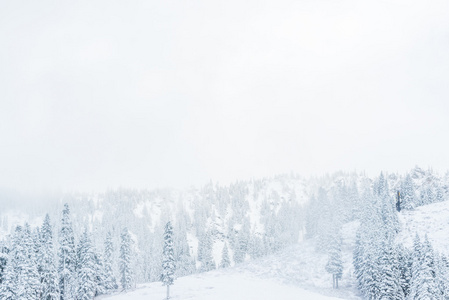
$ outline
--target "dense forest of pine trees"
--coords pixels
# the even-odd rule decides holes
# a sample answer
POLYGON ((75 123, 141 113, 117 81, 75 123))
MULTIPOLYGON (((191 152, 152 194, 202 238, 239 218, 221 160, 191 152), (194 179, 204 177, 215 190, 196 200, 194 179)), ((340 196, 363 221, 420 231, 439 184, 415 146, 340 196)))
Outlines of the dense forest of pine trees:
MULTIPOLYGON (((338 174, 308 181, 290 175, 269 180, 241 182, 225 187, 209 184, 199 190, 176 194, 170 191, 143 191, 119 190, 93 197, 69 197, 59 212, 51 211, 45 217, 41 226, 32 227, 27 224, 16 225, 0 244, 0 294, 2 299, 91 299, 102 294, 132 289, 140 282, 162 281, 168 288, 177 277, 226 267, 275 252, 297 242, 302 238, 315 239, 317 251, 327 251, 329 259, 326 268, 336 289, 343 272, 341 253, 341 229, 344 223, 360 220, 353 257, 354 273, 360 293, 367 299, 432 299, 449 298, 449 262, 444 254, 435 252, 426 237, 416 237, 413 249, 409 249, 395 242, 399 227, 395 196, 399 189, 402 209, 409 210, 427 204, 444 200, 448 187, 431 174, 420 181, 423 171, 417 168, 404 176, 382 174, 375 180, 352 174, 338 174), (307 191, 302 194, 298 186, 307 191)), ((8 220, 1 220, 1 226, 8 227, 8 220)))

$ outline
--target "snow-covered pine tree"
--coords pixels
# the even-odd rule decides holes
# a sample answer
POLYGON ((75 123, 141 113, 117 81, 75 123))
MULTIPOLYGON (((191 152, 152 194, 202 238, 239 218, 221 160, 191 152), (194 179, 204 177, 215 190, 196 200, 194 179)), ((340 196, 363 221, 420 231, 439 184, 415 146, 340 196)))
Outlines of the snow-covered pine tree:
POLYGON ((17 291, 17 287, 16 276, 12 262, 11 258, 10 258, 4 270, 3 279, 2 283, 0 286, 0 295, 2 296, 2 300, 14 300, 18 299, 16 295, 17 291))
POLYGON ((237 238, 234 244, 234 253, 233 258, 235 263, 238 264, 244 262, 245 258, 245 253, 243 250, 243 246, 241 246, 241 242, 240 238, 237 238))
POLYGON ((70 215, 70 210, 67 202, 64 206, 63 213, 59 235, 59 244, 58 255, 59 263, 58 270, 60 295, 61 293, 61 299, 67 300, 76 299, 76 290, 77 286, 76 279, 76 255, 74 235, 70 215))
MULTIPOLYGON (((243 261, 245 260, 246 254, 248 251, 248 246, 250 238, 251 233, 249 218, 245 217, 242 222, 242 226, 238 233, 238 237, 241 255, 243 256, 243 261)), ((278 227, 280 227, 279 224, 278 222, 278 227)))
POLYGON ((78 254, 78 259, 77 270, 79 282, 76 299, 85 300, 89 300, 94 298, 96 290, 95 273, 95 268, 94 253, 89 235, 86 227, 84 232, 79 242, 77 254, 78 254))
POLYGON ((404 296, 404 298, 407 298, 410 292, 410 286, 412 274, 412 269, 413 259, 408 249, 404 247, 400 244, 396 249, 396 250, 398 257, 400 276, 400 285, 402 289, 404 296))
POLYGON ((413 209, 418 205, 417 200, 415 193, 415 189, 412 178, 411 178, 410 174, 407 174, 402 184, 402 189, 401 194, 402 202, 403 202, 401 206, 405 209, 409 210, 413 209))
POLYGON ((427 195, 426 199, 427 197, 427 203, 425 204, 430 204, 435 202, 435 195, 433 186, 429 186, 426 190, 427 195))
POLYGON ((425 241, 422 245, 419 241, 419 238, 415 238, 414 245, 414 258, 412 275, 411 288, 409 299, 438 299, 441 292, 438 287, 437 281, 435 275, 434 255, 432 247, 426 236, 425 241))
POLYGON ((184 228, 178 228, 175 241, 174 239, 176 263, 176 269, 175 273, 176 277, 186 276, 192 274, 196 271, 195 261, 193 257, 191 256, 190 251, 189 244, 188 244, 186 232, 184 228))
POLYGON ((41 231, 40 240, 40 249, 38 257, 38 261, 40 277, 41 286, 42 290, 41 299, 50 300, 55 300, 60 298, 59 292, 59 288, 58 275, 55 263, 53 240, 53 234, 52 227, 50 223, 50 219, 48 213, 44 220, 41 231))
POLYGON ((106 292, 111 291, 118 289, 116 278, 113 271, 113 257, 114 249, 111 232, 109 231, 107 234, 106 239, 104 245, 104 260, 105 280, 104 284, 106 291, 106 292))
POLYGON ((207 272, 212 270, 216 268, 215 262, 212 256, 212 239, 210 233, 211 232, 206 232, 203 236, 203 247, 200 272, 207 272))
POLYGON ((404 298, 404 294, 401 286, 400 285, 400 273, 399 264, 393 243, 394 242, 386 240, 382 244, 382 248, 380 252, 380 256, 378 260, 378 266, 381 275, 379 279, 379 291, 380 289, 379 299, 383 299, 400 300, 404 298))
POLYGON ((381 173, 376 182, 375 181, 374 192, 379 196, 384 196, 388 194, 388 184, 387 180, 383 174, 383 172, 381 172, 381 173))
POLYGON ((380 230, 383 226, 383 221, 380 212, 380 206, 378 203, 379 197, 378 195, 374 195, 369 191, 365 191, 362 198, 364 204, 362 212, 362 219, 364 220, 359 227, 356 237, 356 246, 354 250, 354 265, 358 286, 360 290, 366 299, 378 299, 377 296, 380 295, 380 285, 381 271, 378 264, 379 250, 381 244, 381 240, 386 238, 384 230, 380 230))
POLYGON ((131 242, 131 236, 127 228, 124 228, 121 234, 120 256, 119 259, 120 275, 120 279, 121 285, 123 290, 126 291, 132 288, 133 282, 132 262, 131 242))
POLYGON ((336 234, 333 239, 332 245, 330 247, 329 253, 329 257, 328 261, 326 265, 326 271, 331 274, 332 274, 333 282, 333 287, 334 289, 338 289, 338 280, 341 279, 343 270, 343 266, 341 254, 341 237, 337 234, 336 234))
POLYGON ((17 226, 14 231, 11 238, 11 245, 3 277, 2 283, 0 287, 0 295, 2 295, 2 299, 9 300, 13 300, 18 299, 19 293, 18 278, 18 274, 17 269, 19 260, 24 260, 22 246, 22 235, 23 235, 21 226, 17 226))
POLYGON ((225 268, 229 267, 231 263, 230 260, 228 252, 228 247, 226 241, 223 247, 222 254, 222 259, 220 264, 220 268, 225 268))
POLYGON ((445 200, 444 197, 444 191, 442 187, 441 186, 437 186, 436 189, 435 202, 441 202, 445 200))
POLYGON ((364 254, 363 249, 364 251, 363 242, 361 236, 361 229, 359 228, 356 233, 355 244, 355 246, 353 252, 353 260, 354 272, 359 290, 362 290, 363 286, 362 287, 363 267, 363 256, 364 254))
POLYGON ((165 227, 164 236, 163 256, 162 265, 162 269, 161 280, 164 286, 167 286, 167 300, 170 298, 169 293, 169 288, 174 282, 174 276, 176 267, 175 263, 173 243, 173 229, 170 221, 168 221, 165 227))
POLYGON ((441 292, 442 299, 449 299, 449 262, 446 256, 444 255, 436 255, 436 277, 438 278, 439 284, 439 288, 441 292))
MULTIPOLYGON (((327 191, 323 188, 319 188, 317 193, 315 214, 316 215, 312 216, 312 221, 317 223, 316 227, 318 236, 316 244, 316 249, 319 251, 325 251, 329 250, 329 246, 331 245, 332 235, 335 229, 334 218, 333 219, 332 209, 333 209, 331 201, 327 191)), ((276 219, 275 217, 272 219, 276 219)))
POLYGON ((413 242, 412 257, 413 261, 412 263, 412 267, 411 271, 412 275, 410 282, 409 300, 410 299, 418 299, 419 291, 418 291, 420 271, 421 267, 421 262, 423 254, 423 247, 418 234, 416 232, 415 237, 413 242))
POLYGON ((5 274, 6 265, 8 260, 8 256, 9 250, 7 246, 4 243, 0 242, 0 284, 2 283, 4 274, 5 274))
POLYGON ((18 261, 18 283, 19 289, 22 293, 18 294, 20 300, 22 298, 31 300, 40 298, 41 287, 36 258, 35 256, 36 252, 36 246, 33 239, 30 226, 26 223, 23 231, 22 244, 24 252, 24 261, 18 261))
POLYGON ((101 253, 95 251, 95 248, 94 250, 94 256, 95 276, 95 297, 106 293, 107 291, 105 285, 106 280, 106 276, 103 257, 102 257, 101 253))
POLYGON ((39 299, 40 295, 40 287, 39 274, 37 270, 37 265, 35 255, 34 243, 32 239, 30 229, 27 224, 24 228, 17 226, 13 235, 11 250, 9 253, 9 257, 1 290, 1 294, 7 299, 39 299))
MULTIPOLYGON (((423 245, 423 253, 421 266, 422 268, 421 277, 422 281, 421 282, 423 290, 427 290, 430 295, 432 295, 432 299, 439 299, 441 292, 439 289, 436 278, 436 268, 435 263, 434 250, 428 238, 426 233, 423 245)), ((421 298, 425 300, 425 297, 421 298)))

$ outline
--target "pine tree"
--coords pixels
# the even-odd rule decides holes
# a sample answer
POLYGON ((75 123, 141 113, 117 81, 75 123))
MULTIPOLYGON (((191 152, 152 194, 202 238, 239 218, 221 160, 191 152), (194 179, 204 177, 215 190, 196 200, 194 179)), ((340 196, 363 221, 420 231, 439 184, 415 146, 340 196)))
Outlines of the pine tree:
POLYGON ((415 189, 411 176, 408 174, 405 178, 402 187, 401 195, 403 204, 402 203, 402 208, 410 210, 413 209, 418 205, 415 193, 415 189))
POLYGON ((53 234, 49 216, 47 213, 42 226, 41 234, 40 249, 38 259, 39 270, 41 286, 42 290, 41 299, 50 300, 54 300, 59 299, 59 287, 57 270, 55 264, 53 241, 53 234))
POLYGON ((3 243, 0 243, 0 285, 3 281, 3 279, 6 269, 6 265, 8 260, 8 256, 9 250, 3 243))
POLYGON ((115 276, 114 277, 113 266, 113 255, 114 249, 112 240, 112 236, 111 232, 108 232, 107 235, 105 242, 104 253, 104 259, 105 279, 105 283, 104 283, 106 291, 113 291, 117 289, 118 289, 118 287, 115 276))
POLYGON ((35 255, 36 253, 36 246, 34 242, 32 237, 31 230, 28 224, 25 224, 25 227, 23 231, 22 242, 22 246, 24 260, 19 260, 17 265, 19 270, 18 277, 18 281, 19 289, 23 292, 18 294, 20 300, 21 296, 26 299, 40 299, 40 294, 41 288, 39 275, 37 263, 35 255))
POLYGON ((207 232, 202 236, 203 242, 203 247, 201 259, 201 272, 207 272, 212 270, 216 268, 216 266, 214 260, 212 256, 212 241, 211 236, 209 232, 207 232))
POLYGON ((76 299, 85 300, 89 300, 94 298, 96 289, 95 274, 95 267, 94 254, 90 238, 86 228, 83 234, 79 243, 78 250, 78 265, 77 269, 79 284, 77 291, 77 295, 76 299))
POLYGON ((426 236, 424 244, 418 244, 420 240, 415 238, 415 251, 414 255, 419 255, 420 253, 420 258, 415 258, 413 265, 412 281, 411 288, 410 299, 439 299, 441 292, 438 287, 437 282, 435 275, 434 255, 432 247, 426 236))
POLYGON ((17 226, 12 236, 11 246, 9 251, 5 270, 4 272, 2 285, 0 287, 0 295, 2 295, 2 299, 9 300, 14 300, 18 299, 19 294, 18 277, 19 270, 18 269, 18 260, 24 260, 23 254, 21 257, 22 251, 22 226, 17 226))
POLYGON ((426 191, 427 195, 427 204, 430 204, 435 202, 435 194, 433 188, 434 187, 428 187, 426 191))
POLYGON ((58 252, 59 264, 58 268, 59 280, 59 288, 62 299, 67 300, 75 299, 76 295, 76 289, 77 285, 76 280, 76 255, 74 235, 70 215, 70 210, 68 204, 64 205, 63 213, 59 235, 59 248, 58 252))
POLYGON ((412 269, 413 259, 408 249, 404 247, 400 244, 397 248, 400 276, 400 285, 402 289, 405 298, 407 298, 410 292, 410 288, 412 273, 412 269))
POLYGON ((106 276, 104 262, 102 255, 99 253, 94 251, 94 259, 95 281, 95 297, 106 293, 107 290, 105 285, 106 283, 106 276))
POLYGON ((177 237, 174 241, 175 249, 175 259, 177 267, 175 273, 176 277, 186 276, 192 274, 196 271, 195 261, 193 257, 191 256, 190 251, 189 245, 188 243, 185 229, 178 228, 176 236, 177 237))
POLYGON ((133 281, 132 264, 131 241, 131 237, 129 232, 127 228, 124 228, 121 234, 121 238, 120 255, 119 260, 120 274, 120 278, 122 289, 126 291, 132 288, 133 281))
POLYGON ((16 294, 17 292, 17 286, 16 277, 17 277, 15 273, 11 258, 10 258, 5 268, 3 278, 2 284, 0 286, 0 294, 2 298, 0 299, 5 300, 14 300, 18 299, 16 294))
POLYGON ((223 248, 222 255, 222 259, 220 264, 220 268, 226 268, 230 266, 231 265, 229 256, 228 251, 227 243, 225 243, 223 248))
POLYGON ((399 300, 404 298, 404 294, 401 286, 400 285, 400 275, 399 262, 397 258, 397 255, 391 241, 385 241, 382 246, 382 248, 378 262, 378 266, 380 271, 381 276, 379 281, 380 299, 386 299, 399 300))
POLYGON ((245 258, 245 253, 241 244, 241 241, 238 237, 234 245, 234 253, 233 257, 234 261, 236 264, 244 262, 245 258))
POLYGON ((29 226, 27 224, 24 228, 17 226, 13 235, 11 249, 5 273, 4 283, 2 283, 1 294, 7 299, 40 299, 40 287, 39 274, 37 268, 37 264, 35 256, 34 242, 33 242, 29 226))
POLYGON ((167 286, 167 299, 170 299, 169 292, 169 286, 173 285, 174 279, 174 275, 176 267, 175 264, 173 244, 173 229, 170 221, 165 225, 164 240, 163 254, 162 269, 161 280, 164 286, 167 286))
POLYGON ((342 278, 343 265, 341 255, 341 239, 339 236, 335 236, 329 252, 329 258, 328 262, 326 266, 326 271, 331 274, 332 274, 333 280, 333 287, 334 289, 338 289, 338 280, 342 278))
POLYGON ((435 200, 437 202, 441 202, 445 200, 444 197, 444 192, 442 187, 440 186, 439 185, 436 189, 436 193, 435 200))
POLYGON ((412 265, 412 269, 411 271, 412 275, 410 283, 409 299, 418 299, 419 292, 418 289, 421 264, 423 253, 422 245, 419 237, 417 233, 414 238, 412 254, 413 260, 412 265))
POLYGON ((446 299, 445 300, 449 299, 449 262, 446 256, 444 255, 439 255, 437 259, 436 260, 438 266, 436 269, 436 275, 438 279, 439 283, 439 289, 441 292, 442 299, 446 299))

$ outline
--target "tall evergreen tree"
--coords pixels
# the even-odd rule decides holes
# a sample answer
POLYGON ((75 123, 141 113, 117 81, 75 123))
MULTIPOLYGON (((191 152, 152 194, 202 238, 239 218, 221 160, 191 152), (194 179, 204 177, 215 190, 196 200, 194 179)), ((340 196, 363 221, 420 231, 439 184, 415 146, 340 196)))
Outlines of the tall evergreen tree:
POLYGON ((53 240, 53 234, 52 227, 50 223, 50 219, 48 213, 45 217, 42 227, 40 238, 41 238, 38 259, 39 270, 41 286, 42 290, 41 299, 50 300, 54 300, 59 299, 59 288, 58 275, 55 263, 53 240))
POLYGON ((3 278, 2 284, 0 286, 0 296, 1 294, 3 300, 14 300, 18 299, 16 293, 17 295, 17 290, 16 273, 15 273, 11 258, 10 258, 5 268, 3 278))
POLYGON ((412 268, 413 260, 412 256, 407 248, 406 248, 401 245, 400 244, 397 248, 400 276, 400 285, 403 291, 404 297, 407 298, 410 292, 410 288, 412 273, 412 268))
POLYGON ((329 255, 329 259, 326 266, 326 271, 331 274, 332 274, 333 282, 333 287, 334 289, 338 289, 338 280, 341 279, 343 270, 343 265, 341 255, 341 239, 339 235, 334 237, 334 241, 330 247, 329 255))
POLYGON ((222 259, 220 264, 220 268, 226 268, 230 266, 231 264, 228 252, 228 247, 226 242, 223 247, 222 254, 222 259))
POLYGON ((212 256, 212 239, 210 233, 211 232, 207 232, 202 236, 203 242, 203 247, 201 259, 201 269, 199 269, 203 272, 207 272, 216 268, 215 262, 212 256))
POLYGON ((441 292, 438 287, 437 281, 435 275, 434 256, 433 249, 426 236, 425 242, 422 244, 419 243, 419 239, 415 238, 414 246, 415 250, 414 252, 415 258, 413 264, 411 287, 411 291, 409 297, 411 299, 439 299, 441 292))
POLYGON ((23 294, 19 293, 19 299, 22 297, 26 299, 40 299, 40 294, 41 288, 39 275, 37 263, 35 255, 36 253, 36 246, 33 239, 30 226, 26 223, 23 231, 22 242, 22 246, 24 261, 18 260, 18 270, 19 268, 18 279, 19 291, 22 291, 23 294))
POLYGON ((379 272, 381 275, 379 279, 379 288, 380 292, 379 299, 386 299, 399 300, 404 298, 404 294, 401 286, 400 285, 400 275, 399 262, 397 258, 397 254, 393 245, 391 241, 385 241, 382 246, 382 247, 378 261, 379 272))
POLYGON ((120 256, 119 259, 120 275, 120 279, 121 285, 123 290, 126 291, 132 288, 133 282, 132 261, 131 240, 131 236, 127 228, 124 228, 121 234, 120 256))
POLYGON ((243 246, 241 244, 241 239, 239 238, 237 238, 234 244, 234 253, 233 258, 235 263, 238 264, 244 262, 245 258, 245 254, 243 246))
POLYGON ((113 261, 114 261, 113 257, 114 249, 111 232, 108 232, 107 235, 104 246, 104 263, 105 277, 105 281, 104 283, 106 291, 113 291, 117 289, 118 289, 118 287, 116 279, 113 270, 113 261))
POLYGON ((102 255, 94 249, 94 260, 95 282, 95 297, 106 293, 107 291, 105 284, 106 284, 106 276, 104 262, 102 255))
POLYGON ((77 276, 76 275, 76 255, 74 234, 70 217, 70 210, 67 202, 64 206, 63 213, 59 235, 59 246, 58 255, 59 263, 58 270, 60 295, 61 293, 61 299, 66 300, 76 299, 77 276))
POLYGON ((195 261, 193 257, 191 256, 190 251, 189 245, 188 243, 185 229, 178 229, 174 243, 176 267, 175 275, 178 277, 184 276, 192 274, 196 271, 195 261))
POLYGON ((8 247, 4 244, 0 242, 0 285, 3 281, 3 278, 6 270, 6 266, 8 259, 8 255, 9 251, 8 247))
POLYGON ((35 256, 34 245, 31 235, 30 229, 27 224, 24 228, 17 226, 13 235, 11 250, 9 254, 9 258, 5 274, 4 282, 2 284, 1 295, 5 295, 5 299, 40 299, 40 287, 39 274, 37 268, 37 264, 35 256))
POLYGON ((414 209, 417 205, 417 199, 415 193, 415 189, 412 178, 411 177, 409 173, 405 178, 402 184, 401 199, 402 197, 402 207, 409 210, 414 209))
POLYGON ((449 299, 449 262, 446 256, 444 255, 439 255, 436 259, 436 276, 438 279, 438 284, 442 299, 446 299, 445 300, 449 299))
POLYGON ((173 239, 173 229, 170 221, 165 225, 164 240, 163 254, 162 269, 161 280, 164 286, 167 286, 167 300, 170 298, 169 293, 169 287, 174 284, 174 279, 175 269, 176 269, 174 256, 173 239))
POLYGON ((94 253, 89 235, 86 228, 79 242, 78 249, 78 265, 77 269, 79 284, 77 291, 77 295, 76 299, 85 300, 89 300, 94 298, 96 290, 95 273, 95 268, 94 253))

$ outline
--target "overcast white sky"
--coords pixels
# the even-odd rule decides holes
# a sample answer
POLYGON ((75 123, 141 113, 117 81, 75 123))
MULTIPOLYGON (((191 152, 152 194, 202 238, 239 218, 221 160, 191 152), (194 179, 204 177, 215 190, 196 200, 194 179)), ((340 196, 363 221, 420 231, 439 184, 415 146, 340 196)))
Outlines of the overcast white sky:
POLYGON ((0 1, 0 186, 4 188, 101 190, 110 187, 183 187, 202 184, 211 179, 220 183, 293 171, 304 175, 319 174, 340 169, 378 174, 382 170, 402 172, 418 165, 444 171, 449 164, 449 0, 401 0, 363 1, 356 0, 189 1, 7 1, 0 1))

